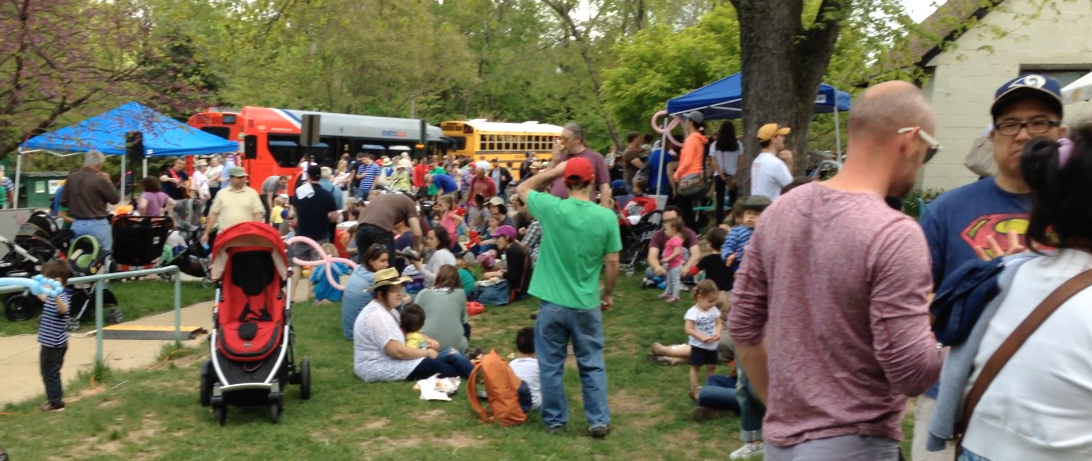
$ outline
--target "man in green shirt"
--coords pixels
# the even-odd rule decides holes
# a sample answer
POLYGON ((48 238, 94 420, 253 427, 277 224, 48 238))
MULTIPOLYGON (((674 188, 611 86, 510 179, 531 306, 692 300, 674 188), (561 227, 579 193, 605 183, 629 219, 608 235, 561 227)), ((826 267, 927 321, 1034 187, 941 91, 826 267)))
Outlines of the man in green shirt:
POLYGON ((592 201, 595 168, 588 159, 574 158, 530 178, 517 188, 519 196, 543 227, 538 261, 528 291, 542 301, 535 328, 535 348, 539 359, 542 399, 542 415, 551 435, 563 432, 568 421, 568 404, 562 380, 568 344, 571 338, 581 378, 584 407, 592 438, 604 438, 610 431, 610 415, 607 403, 606 372, 603 354, 604 338, 601 312, 612 307, 612 294, 618 273, 621 244, 620 231, 615 214, 592 201), (536 190, 563 176, 569 194, 566 200, 536 190), (605 262, 606 272, 603 289, 599 291, 599 281, 605 262))

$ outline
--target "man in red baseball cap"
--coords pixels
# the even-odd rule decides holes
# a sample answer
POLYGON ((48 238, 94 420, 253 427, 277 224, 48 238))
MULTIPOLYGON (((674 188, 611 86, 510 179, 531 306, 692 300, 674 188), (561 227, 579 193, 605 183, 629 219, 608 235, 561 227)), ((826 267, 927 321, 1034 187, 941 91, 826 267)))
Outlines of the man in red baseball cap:
POLYGON ((542 398, 542 416, 550 434, 559 434, 565 431, 569 413, 562 379, 568 344, 571 338, 581 376, 585 412, 591 437, 604 438, 610 431, 610 415, 607 403, 606 373, 603 352, 602 310, 610 308, 619 266, 619 252, 622 248, 617 217, 612 211, 593 202, 596 168, 588 158, 575 157, 531 177, 517 187, 518 195, 543 227, 538 258, 528 292, 542 301, 535 328, 535 349, 539 361, 542 398), (569 198, 564 199, 537 191, 557 179, 562 179, 569 198), (606 270, 602 291, 598 285, 605 261, 606 270))

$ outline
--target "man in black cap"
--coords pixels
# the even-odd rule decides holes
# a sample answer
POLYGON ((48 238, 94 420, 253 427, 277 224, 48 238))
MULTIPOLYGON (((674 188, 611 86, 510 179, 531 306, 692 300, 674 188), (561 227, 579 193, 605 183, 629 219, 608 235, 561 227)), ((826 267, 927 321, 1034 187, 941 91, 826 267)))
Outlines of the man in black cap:
MULTIPOLYGON (((321 176, 321 167, 317 164, 312 163, 308 168, 308 180, 306 184, 298 187, 292 196, 291 201, 297 217, 296 228, 296 235, 310 238, 320 245, 329 242, 331 237, 329 223, 336 222, 338 209, 333 195, 319 184, 321 176)), ((311 246, 298 243, 294 243, 292 252, 294 257, 304 260, 317 260, 318 256, 311 246)))
MULTIPOLYGON (((993 128, 989 135, 994 147, 994 159, 997 163, 997 175, 945 192, 927 206, 920 220, 931 252, 934 284, 938 287, 946 276, 963 264, 973 259, 990 259, 1020 252, 1026 248, 1025 233, 1031 201, 1028 186, 1021 175, 1019 165, 1024 145, 1031 140, 1039 137, 1055 140, 1065 136, 1066 129, 1062 126, 1063 112, 1060 85, 1052 78, 1037 74, 1027 74, 1008 82, 997 89, 991 109, 993 128)), ((916 401, 912 460, 954 460, 954 450, 950 444, 945 448, 942 440, 929 440, 933 453, 926 449, 930 421, 940 387, 935 385, 916 401)))

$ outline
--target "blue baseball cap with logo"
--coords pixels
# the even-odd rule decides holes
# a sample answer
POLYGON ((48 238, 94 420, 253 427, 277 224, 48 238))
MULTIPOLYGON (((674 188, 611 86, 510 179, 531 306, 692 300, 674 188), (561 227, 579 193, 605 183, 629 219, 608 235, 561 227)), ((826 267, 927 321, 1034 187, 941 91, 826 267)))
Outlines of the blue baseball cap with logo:
POLYGON ((1026 74, 1010 81, 1001 86, 995 93, 995 100, 991 108, 991 113, 995 121, 1003 111, 1015 101, 1030 98, 1040 99, 1045 103, 1061 118, 1063 114, 1063 107, 1060 83, 1051 77, 1039 74, 1026 74))

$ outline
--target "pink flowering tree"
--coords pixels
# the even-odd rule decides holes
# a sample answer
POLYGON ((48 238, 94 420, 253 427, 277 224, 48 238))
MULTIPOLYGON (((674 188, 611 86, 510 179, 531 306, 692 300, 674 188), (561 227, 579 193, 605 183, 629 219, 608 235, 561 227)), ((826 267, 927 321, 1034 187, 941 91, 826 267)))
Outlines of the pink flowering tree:
POLYGON ((173 41, 157 33, 150 11, 133 6, 126 0, 103 2, 84 0, 0 0, 0 159, 16 150, 17 146, 30 136, 74 122, 129 101, 137 101, 150 107, 170 113, 188 113, 199 106, 207 90, 178 74, 194 66, 189 57, 172 52, 173 41))

